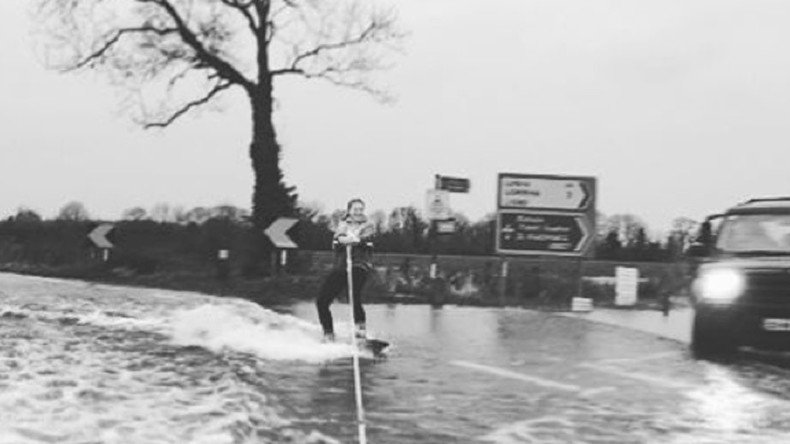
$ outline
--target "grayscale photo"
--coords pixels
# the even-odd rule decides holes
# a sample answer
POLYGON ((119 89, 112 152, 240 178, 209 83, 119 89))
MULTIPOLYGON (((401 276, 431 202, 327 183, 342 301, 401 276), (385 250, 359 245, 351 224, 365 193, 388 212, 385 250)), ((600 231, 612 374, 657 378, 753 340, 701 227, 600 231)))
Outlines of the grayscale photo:
POLYGON ((0 444, 769 444, 790 442, 790 173, 790 2, 772 0, 1 0, 0 10, 0 444))

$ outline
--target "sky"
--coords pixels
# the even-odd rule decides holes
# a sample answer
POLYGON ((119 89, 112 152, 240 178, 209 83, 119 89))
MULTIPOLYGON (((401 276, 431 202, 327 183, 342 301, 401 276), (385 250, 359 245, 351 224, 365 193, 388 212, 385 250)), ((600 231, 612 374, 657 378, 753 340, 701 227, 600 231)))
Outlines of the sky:
MULTIPOLYGON (((359 92, 310 81, 289 80, 276 84, 276 119, 286 181, 297 186, 302 201, 321 204, 326 211, 341 208, 350 197, 363 197, 372 211, 410 204, 422 209, 435 173, 471 179, 471 193, 451 195, 451 206, 474 220, 495 211, 497 173, 593 175, 598 179, 597 209, 605 214, 636 214, 656 232, 667 229, 678 215, 698 219, 751 197, 790 195, 790 2, 759 0, 495 0, 397 0, 401 27, 409 33, 403 54, 392 59, 396 67, 376 76, 398 100, 386 106, 359 92)), ((166 130, 143 130, 119 111, 119 93, 102 77, 92 73, 62 74, 46 69, 36 55, 27 0, 0 1, 0 217, 11 215, 22 205, 51 218, 66 201, 81 200, 95 218, 116 219, 127 208, 164 202, 187 207, 227 204, 250 207, 253 178, 247 152, 250 134, 249 109, 240 94, 228 94, 217 106, 187 117, 166 130)))

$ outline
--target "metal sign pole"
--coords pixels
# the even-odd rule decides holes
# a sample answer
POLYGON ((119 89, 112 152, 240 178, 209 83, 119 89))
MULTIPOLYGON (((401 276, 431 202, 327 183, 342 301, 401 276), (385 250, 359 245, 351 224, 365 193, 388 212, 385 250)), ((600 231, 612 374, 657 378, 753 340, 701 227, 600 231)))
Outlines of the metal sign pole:
POLYGON ((575 297, 579 298, 583 298, 583 286, 584 268, 585 260, 583 256, 579 256, 578 260, 578 264, 577 286, 576 293, 575 297))

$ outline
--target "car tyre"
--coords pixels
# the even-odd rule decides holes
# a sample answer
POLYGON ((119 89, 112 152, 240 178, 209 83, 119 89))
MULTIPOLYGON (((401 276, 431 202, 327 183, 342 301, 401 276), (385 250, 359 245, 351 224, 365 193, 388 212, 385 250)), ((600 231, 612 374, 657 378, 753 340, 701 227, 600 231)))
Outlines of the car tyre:
POLYGON ((697 312, 695 316, 692 330, 691 347, 695 357, 703 359, 728 357, 736 352, 737 348, 737 344, 732 335, 732 326, 725 323, 710 314, 697 312))

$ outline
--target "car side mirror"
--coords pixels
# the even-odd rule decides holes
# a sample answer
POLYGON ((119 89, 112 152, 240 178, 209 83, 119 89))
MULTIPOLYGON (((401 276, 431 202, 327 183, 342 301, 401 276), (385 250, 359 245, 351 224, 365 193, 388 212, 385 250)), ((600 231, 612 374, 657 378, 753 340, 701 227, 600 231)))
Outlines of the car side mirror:
POLYGON ((700 242, 696 242, 691 244, 686 251, 686 256, 693 258, 700 258, 708 256, 708 249, 706 244, 700 242))

